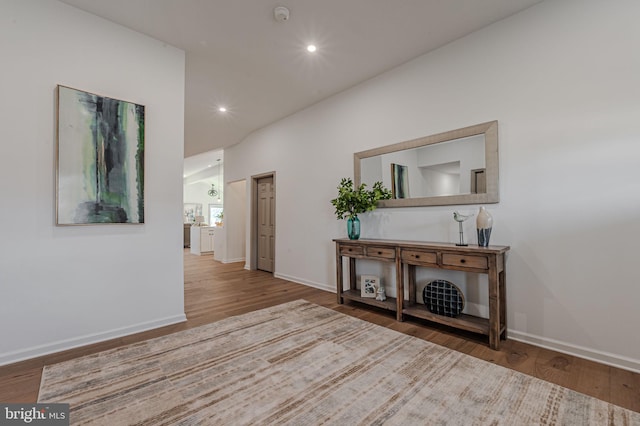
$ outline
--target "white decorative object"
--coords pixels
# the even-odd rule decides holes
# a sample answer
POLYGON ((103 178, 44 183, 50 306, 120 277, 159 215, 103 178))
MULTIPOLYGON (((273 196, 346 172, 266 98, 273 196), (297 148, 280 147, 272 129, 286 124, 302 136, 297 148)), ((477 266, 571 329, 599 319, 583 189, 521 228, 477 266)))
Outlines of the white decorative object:
POLYGON ((478 245, 482 247, 488 247, 493 223, 493 219, 484 206, 481 206, 476 220, 478 240, 478 245))
POLYGON ((378 276, 368 275, 361 275, 361 297, 366 298, 376 298, 377 289, 380 281, 378 276))
POLYGON ((387 300, 386 299, 386 295, 384 286, 383 286, 381 282, 378 287, 376 298, 376 300, 381 301, 387 300))
POLYGON ((469 245, 464 242, 463 228, 462 223, 468 219, 469 218, 473 216, 473 214, 469 215, 463 215, 458 212, 459 211, 454 211, 453 216, 455 221, 459 223, 459 243, 456 243, 457 246, 465 246, 469 245))

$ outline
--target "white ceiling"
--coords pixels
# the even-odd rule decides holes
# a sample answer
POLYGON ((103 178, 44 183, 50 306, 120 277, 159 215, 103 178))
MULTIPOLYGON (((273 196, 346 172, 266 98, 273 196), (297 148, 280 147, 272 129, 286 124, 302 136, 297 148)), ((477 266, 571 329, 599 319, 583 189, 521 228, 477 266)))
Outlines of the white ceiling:
MULTIPOLYGON (((222 170, 220 166, 224 165, 224 154, 223 150, 211 150, 184 158, 183 178, 190 178, 197 174, 208 175, 208 179, 203 179, 208 182, 212 179, 217 179, 217 177, 209 176, 211 173, 199 173, 210 169, 214 169, 217 175, 222 170)), ((197 181, 192 179, 187 180, 192 183, 197 181)))
POLYGON ((542 1, 540 0, 207 0, 60 0, 66 3, 153 37, 186 51, 185 157, 233 145, 258 129, 414 58, 542 1), (289 21, 277 22, 273 16, 273 7, 286 5, 291 12, 289 21), (319 50, 313 55, 304 50, 308 43, 315 43, 319 50), (224 115, 216 111, 221 104, 230 110, 224 115))

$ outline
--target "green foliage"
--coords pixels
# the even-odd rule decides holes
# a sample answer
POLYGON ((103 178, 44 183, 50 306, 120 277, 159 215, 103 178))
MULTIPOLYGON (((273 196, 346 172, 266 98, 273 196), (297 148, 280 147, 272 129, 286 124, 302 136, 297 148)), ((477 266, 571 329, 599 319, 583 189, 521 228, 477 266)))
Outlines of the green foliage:
POLYGON ((378 200, 390 199, 392 195, 390 191, 383 186, 382 182, 375 182, 371 190, 366 189, 367 185, 363 183, 355 190, 353 181, 349 178, 343 178, 338 187, 338 197, 330 201, 335 208, 335 213, 338 219, 351 218, 355 218, 360 213, 375 210, 378 200))

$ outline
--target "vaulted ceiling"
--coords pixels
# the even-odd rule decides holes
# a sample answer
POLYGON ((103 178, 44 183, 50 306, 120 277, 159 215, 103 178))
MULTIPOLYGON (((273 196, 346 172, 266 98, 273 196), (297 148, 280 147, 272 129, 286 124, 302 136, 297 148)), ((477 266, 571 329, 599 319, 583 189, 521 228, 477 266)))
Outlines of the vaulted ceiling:
POLYGON ((230 146, 239 142, 252 132, 412 59, 531 6, 540 0, 200 0, 62 0, 63 2, 150 36, 186 51, 185 157, 230 146), (287 21, 276 21, 273 11, 276 6, 285 6, 291 11, 287 21), (317 45, 317 52, 309 53, 306 49, 308 44, 317 45), (228 110, 223 113, 217 110, 223 106, 228 110))

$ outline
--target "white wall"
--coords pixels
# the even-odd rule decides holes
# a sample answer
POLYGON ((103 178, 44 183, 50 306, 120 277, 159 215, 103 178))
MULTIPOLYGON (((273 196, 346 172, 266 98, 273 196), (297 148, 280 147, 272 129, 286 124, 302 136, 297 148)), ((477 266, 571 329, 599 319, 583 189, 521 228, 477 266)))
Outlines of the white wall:
MULTIPOLYGON (((501 203, 487 206, 494 217, 492 243, 512 246, 507 259, 509 336, 640 371, 640 343, 636 328, 640 321, 640 270, 634 265, 640 226, 640 142, 640 50, 636 47, 640 36, 640 1, 567 0, 543 3, 424 56, 263 129, 225 152, 227 180, 234 180, 274 169, 278 174, 277 195, 276 275, 332 290, 335 284, 334 246, 330 239, 346 235, 344 222, 336 220, 329 200, 335 197, 340 177, 352 176, 354 152, 493 120, 499 120, 501 203)), ((456 226, 451 211, 477 212, 477 205, 421 208, 381 209, 362 217, 363 237, 456 241, 456 226)), ((466 221, 471 243, 475 243, 474 221, 466 221)))
POLYGON ((0 72, 0 142, 0 325, 0 364, 127 334, 184 320, 181 205, 184 119, 184 52, 55 1, 2 0, 0 4, 0 51, 3 57, 0 72), (146 105, 145 197, 145 225, 55 227, 55 172, 56 138, 55 91, 58 84, 146 105))
POLYGON ((226 192, 227 196, 225 200, 225 208, 234 214, 224 215, 224 227, 226 231, 224 254, 222 261, 225 263, 244 261, 246 248, 245 244, 246 238, 247 216, 247 202, 246 179, 241 181, 231 182, 226 185, 227 190, 226 192))

